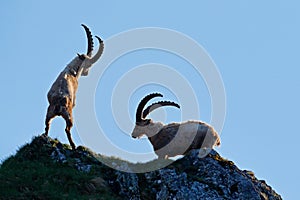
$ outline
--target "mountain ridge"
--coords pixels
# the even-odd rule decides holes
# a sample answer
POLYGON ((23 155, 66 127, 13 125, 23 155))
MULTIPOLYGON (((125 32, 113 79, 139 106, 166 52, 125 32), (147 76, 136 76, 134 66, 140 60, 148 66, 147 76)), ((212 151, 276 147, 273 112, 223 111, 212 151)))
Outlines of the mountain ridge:
POLYGON ((205 158, 198 158, 199 151, 195 150, 190 151, 187 155, 182 158, 175 161, 167 160, 154 160, 147 163, 131 163, 115 157, 109 157, 94 153, 88 148, 80 146, 74 151, 69 145, 63 144, 59 141, 42 135, 33 138, 31 142, 20 148, 16 154, 8 158, 1 164, 0 171, 0 199, 283 199, 263 180, 258 180, 252 171, 240 170, 233 162, 223 158, 213 149, 205 158), (140 173, 135 173, 142 169, 148 169, 148 172, 140 173), (102 163, 110 164, 109 166, 102 163))

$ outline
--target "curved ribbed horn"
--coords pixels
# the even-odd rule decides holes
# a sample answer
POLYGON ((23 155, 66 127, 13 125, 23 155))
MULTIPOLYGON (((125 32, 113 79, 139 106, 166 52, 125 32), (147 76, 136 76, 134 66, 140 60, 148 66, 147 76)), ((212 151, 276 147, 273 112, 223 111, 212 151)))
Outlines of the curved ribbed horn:
POLYGON ((99 43, 99 47, 97 52, 93 57, 92 59, 91 57, 91 61, 92 65, 94 63, 99 59, 103 52, 104 48, 104 44, 100 37, 96 36, 94 36, 98 39, 99 43))
POLYGON ((154 93, 150 94, 143 98, 139 104, 136 111, 136 122, 140 122, 143 121, 142 117, 142 113, 144 108, 148 101, 155 97, 163 97, 163 95, 159 93, 154 93))
POLYGON ((91 32, 87 26, 83 24, 80 25, 83 26, 86 32, 88 44, 87 52, 86 54, 90 57, 92 54, 93 48, 94 46, 92 45, 94 45, 92 36, 91 32))
POLYGON ((173 106, 179 108, 181 107, 176 103, 168 101, 161 101, 159 102, 154 103, 149 106, 143 111, 143 115, 141 116, 144 118, 146 118, 148 114, 156 109, 161 107, 164 106, 173 106))

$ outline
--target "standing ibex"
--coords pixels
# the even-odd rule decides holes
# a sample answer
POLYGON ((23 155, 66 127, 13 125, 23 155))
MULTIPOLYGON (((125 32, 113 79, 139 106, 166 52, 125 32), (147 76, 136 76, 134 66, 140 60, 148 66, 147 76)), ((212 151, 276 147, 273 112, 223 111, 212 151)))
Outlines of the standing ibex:
POLYGON ((76 148, 71 136, 70 130, 73 125, 72 109, 75 105, 75 99, 76 93, 78 86, 78 80, 80 76, 87 76, 90 68, 100 57, 102 55, 104 47, 103 41, 97 36, 95 36, 99 42, 99 48, 96 54, 92 58, 93 44, 93 40, 92 35, 88 27, 82 24, 85 30, 87 36, 88 46, 87 50, 87 54, 78 54, 65 68, 56 79, 48 93, 47 96, 49 104, 50 104, 48 108, 45 123, 45 135, 48 135, 49 128, 51 120, 56 116, 62 116, 66 122, 66 126, 65 131, 72 149, 76 148))
POLYGON ((162 95, 158 93, 152 93, 143 98, 139 104, 136 113, 136 124, 134 129, 132 133, 132 138, 138 138, 145 134, 148 138, 150 142, 153 146, 155 152, 159 158, 164 158, 173 157, 179 155, 183 155, 188 152, 192 149, 209 148, 210 150, 214 146, 220 146, 220 140, 219 136, 216 131, 212 127, 205 123, 200 121, 190 121, 179 123, 173 123, 165 125, 160 122, 154 122, 150 119, 146 119, 147 115, 154 110, 160 107, 165 106, 173 106, 179 108, 181 107, 176 103, 168 101, 161 101, 153 104, 149 106, 143 111, 144 108, 148 101, 155 97, 162 97, 162 95))

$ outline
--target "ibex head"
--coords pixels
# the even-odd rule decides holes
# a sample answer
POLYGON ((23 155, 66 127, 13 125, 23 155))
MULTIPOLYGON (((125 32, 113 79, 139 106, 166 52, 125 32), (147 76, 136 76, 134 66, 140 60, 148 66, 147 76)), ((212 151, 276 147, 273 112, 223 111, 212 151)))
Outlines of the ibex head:
MULTIPOLYGON (((77 57, 74 58, 69 65, 71 66, 69 67, 74 67, 78 70, 81 69, 81 75, 86 76, 87 76, 90 68, 95 62, 99 59, 103 52, 104 46, 103 42, 100 37, 96 36, 94 36, 98 39, 99 43, 99 47, 97 52, 92 58, 92 53, 94 45, 93 38, 91 32, 87 26, 83 24, 81 24, 84 28, 86 32, 87 38, 88 43, 87 52, 86 54, 81 54, 77 53, 77 57)), ((75 72, 78 73, 78 71, 75 72)))
POLYGON ((168 101, 161 101, 154 103, 149 106, 144 110, 144 108, 148 101, 155 97, 163 97, 163 95, 159 93, 152 93, 143 98, 139 104, 137 108, 136 115, 136 124, 134 129, 132 133, 132 137, 134 138, 138 138, 145 134, 149 137, 152 136, 158 132, 163 126, 163 124, 159 122, 154 122, 150 119, 146 119, 147 115, 154 110, 160 107, 165 106, 174 106, 178 108, 180 108, 180 106, 176 103, 168 101))

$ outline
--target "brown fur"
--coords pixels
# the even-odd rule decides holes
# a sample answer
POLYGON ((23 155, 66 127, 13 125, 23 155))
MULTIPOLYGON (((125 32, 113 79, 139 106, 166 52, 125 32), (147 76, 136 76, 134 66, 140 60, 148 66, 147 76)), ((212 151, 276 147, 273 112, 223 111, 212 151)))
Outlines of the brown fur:
POLYGON ((95 36, 99 42, 99 47, 97 52, 92 58, 91 56, 93 49, 93 44, 94 46, 92 35, 89 29, 86 25, 82 24, 86 32, 87 37, 88 41, 88 46, 87 55, 83 54, 78 54, 67 66, 60 74, 55 81, 49 91, 47 95, 48 100, 49 104, 47 111, 45 123, 45 135, 48 135, 50 124, 52 119, 57 116, 62 116, 66 122, 66 126, 65 130, 72 149, 75 149, 76 147, 72 139, 70 131, 73 125, 73 117, 72 110, 75 105, 76 94, 78 86, 78 80, 81 75, 87 76, 90 68, 101 56, 103 52, 104 46, 103 42, 99 36, 95 36))
POLYGON ((50 124, 52 119, 57 116, 62 116, 66 122, 66 126, 65 130, 72 149, 76 148, 74 143, 72 139, 70 131, 73 125, 73 121, 72 110, 75 105, 76 92, 78 87, 78 76, 75 76, 68 71, 69 70, 64 70, 58 77, 54 83, 49 91, 47 96, 49 104, 50 104, 48 108, 45 123, 46 126, 45 131, 45 135, 48 135, 50 124))

